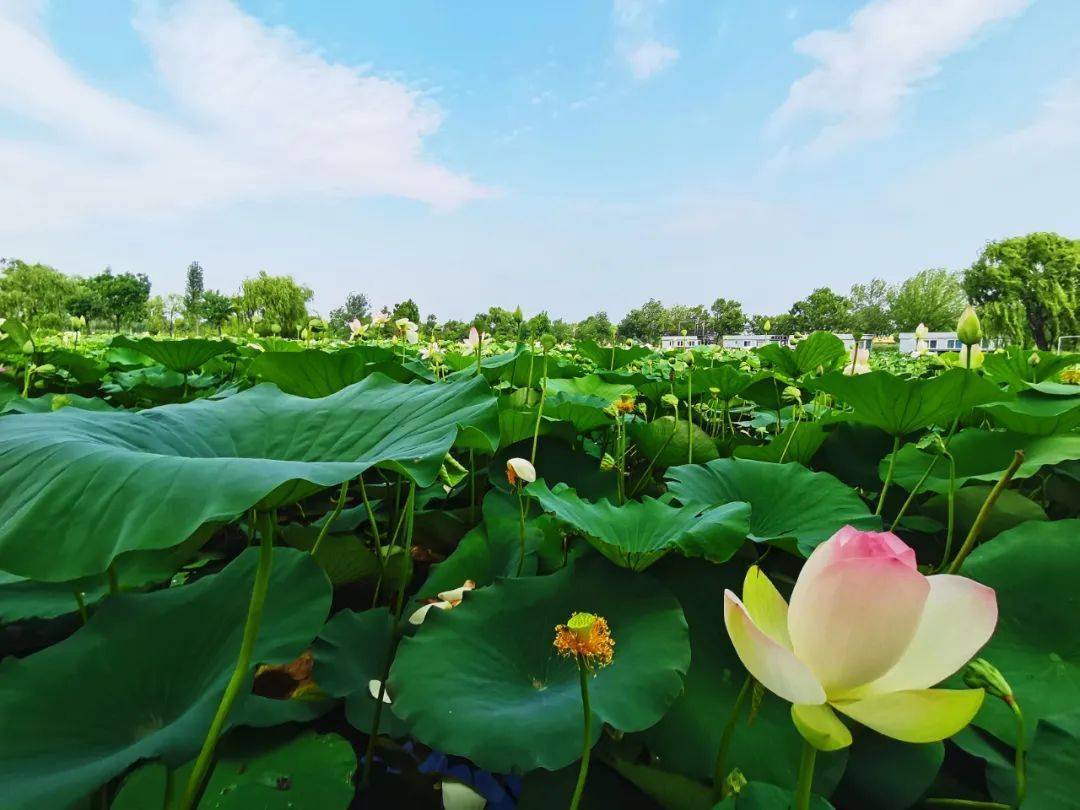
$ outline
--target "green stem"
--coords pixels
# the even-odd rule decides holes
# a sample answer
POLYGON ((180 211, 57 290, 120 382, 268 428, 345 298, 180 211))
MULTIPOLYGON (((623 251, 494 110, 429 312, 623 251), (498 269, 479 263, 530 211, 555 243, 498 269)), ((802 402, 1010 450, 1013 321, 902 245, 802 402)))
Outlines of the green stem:
POLYGON ((541 392, 534 429, 533 439, 530 458, 530 463, 535 466, 538 442, 538 438, 546 395, 548 363, 548 357, 546 348, 543 353, 541 392))
POLYGON ((163 799, 163 810, 169 810, 173 807, 175 787, 175 770, 166 765, 165 783, 163 799))
POLYGON ((361 474, 359 481, 362 500, 364 504, 368 518, 370 527, 376 547, 377 552, 381 555, 381 540, 376 519, 371 505, 366 492, 366 488, 364 480, 361 474))
POLYGON ((724 784, 726 760, 736 725, 744 703, 752 688, 753 678, 748 674, 745 679, 733 706, 721 737, 715 761, 713 773, 713 796, 715 801, 719 801, 725 797, 727 791, 724 784))
POLYGON ((77 587, 73 589, 73 594, 76 602, 79 615, 82 622, 85 626, 88 620, 88 613, 85 601, 82 593, 77 587))
POLYGON ((116 595, 120 593, 120 590, 118 578, 115 567, 115 563, 111 563, 108 568, 107 571, 110 595, 116 595))
POLYGON ((926 807, 951 808, 967 808, 971 810, 1011 810, 1010 806, 1003 803, 962 799, 940 798, 930 798, 925 801, 926 807))
POLYGON ((992 509, 1002 492, 1008 485, 1024 460, 1024 451, 1016 450, 1012 461, 985 500, 965 540, 947 572, 951 574, 956 574, 964 561, 973 548, 992 509))
POLYGON ((247 678, 251 664, 251 660, 260 626, 271 574, 276 513, 266 512, 261 515, 264 521, 260 531, 261 539, 259 559, 240 648, 235 667, 220 702, 188 781, 179 806, 180 810, 191 810, 197 806, 204 790, 219 738, 224 730, 229 714, 247 678))
POLYGON ((955 532, 955 488, 956 466, 954 457, 946 451, 945 455, 949 463, 949 477, 947 493, 947 530, 945 547, 940 568, 944 568, 950 558, 955 532))
POLYGON ((32 362, 28 360, 27 365, 24 371, 24 383, 21 394, 21 398, 26 399, 28 395, 30 383, 32 362))
POLYGON ((1014 763, 1016 778, 1016 807, 1022 807, 1026 794, 1026 767, 1025 760, 1026 750, 1024 720, 1019 705, 1014 698, 1007 701, 1017 720, 1017 736, 1015 746, 1015 754, 1014 763))
POLYGON ((583 708, 583 744, 578 777, 576 785, 570 805, 570 810, 577 810, 582 797, 587 777, 592 746, 591 733, 592 722, 588 683, 588 669, 584 662, 579 660, 578 664, 583 708))
POLYGON ((789 436, 786 442, 778 463, 783 463, 800 423, 801 409, 796 409, 792 432, 789 436))
POLYGON ((347 496, 349 482, 349 478, 342 482, 338 497, 333 511, 325 521, 315 542, 310 552, 310 557, 315 557, 324 539, 330 530, 330 528, 342 512, 347 496))
POLYGON ((803 745, 797 782, 792 806, 792 810, 809 810, 816 753, 816 749, 808 742, 804 740, 803 745))
POLYGON ((908 509, 919 491, 940 459, 941 455, 937 455, 933 460, 910 493, 889 527, 889 531, 892 532, 908 509))
POLYGON ((875 515, 880 515, 884 506, 885 498, 893 478, 897 454, 901 443, 901 436, 895 436, 891 455, 886 477, 883 484, 875 511, 875 515))
POLYGON ((515 576, 521 578, 523 571, 526 552, 526 512, 525 499, 522 487, 518 485, 519 515, 519 529, 520 551, 518 564, 515 576))
POLYGON ((476 495, 475 472, 475 457, 474 450, 470 449, 469 454, 469 476, 470 510, 470 522, 475 524, 476 520, 476 495))
POLYGON ((688 455, 687 464, 693 464, 693 433, 692 429, 693 425, 692 380, 692 370, 688 368, 688 403, 687 408, 688 424, 687 428, 688 448, 688 455))
POLYGON ((377 738, 384 702, 387 681, 397 643, 401 615, 404 602, 404 593, 411 577, 409 567, 413 535, 416 483, 411 480, 404 511, 405 527, 404 551, 406 569, 398 589, 394 608, 392 628, 381 676, 379 692, 376 698, 376 706, 367 745, 361 784, 362 788, 370 785, 371 772, 375 743, 377 738))

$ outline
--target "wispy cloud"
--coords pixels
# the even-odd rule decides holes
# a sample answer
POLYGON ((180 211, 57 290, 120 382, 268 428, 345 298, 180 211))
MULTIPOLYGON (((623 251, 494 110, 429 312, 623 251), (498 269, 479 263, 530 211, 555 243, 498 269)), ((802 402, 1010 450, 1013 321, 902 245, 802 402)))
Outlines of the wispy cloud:
POLYGON ((656 13, 665 0, 614 0, 613 13, 616 30, 616 49, 635 78, 639 80, 647 80, 662 71, 679 58, 679 50, 659 40, 657 32, 656 13))
POLYGON ((159 115, 97 88, 65 61, 39 30, 38 17, 23 4, 0 1, 0 109, 48 128, 52 136, 28 141, 0 139, 0 171, 5 179, 5 194, 0 195, 0 223, 7 228, 30 228, 92 217, 166 212, 224 202, 319 197, 397 196, 417 200, 439 208, 451 208, 489 193, 481 186, 424 155, 424 139, 440 127, 444 114, 431 99, 401 82, 373 75, 361 69, 328 61, 286 29, 267 27, 228 0, 183 0, 165 5, 143 4, 134 23, 150 49, 158 75, 180 109, 174 117, 159 115))
POLYGON ((795 50, 817 61, 817 66, 792 84, 785 102, 774 112, 768 128, 775 135, 802 121, 822 124, 809 141, 784 148, 780 159, 807 158, 819 160, 860 142, 887 135, 905 98, 941 69, 942 61, 967 45, 994 23, 1024 11, 1030 0, 877 0, 856 11, 845 29, 815 31, 795 41, 795 50))

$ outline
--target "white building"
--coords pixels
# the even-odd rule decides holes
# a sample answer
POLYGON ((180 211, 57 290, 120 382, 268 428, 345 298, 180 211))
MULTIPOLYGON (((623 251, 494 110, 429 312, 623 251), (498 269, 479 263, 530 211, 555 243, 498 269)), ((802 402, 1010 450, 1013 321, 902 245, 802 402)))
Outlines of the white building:
MULTIPOLYGON (((958 338, 956 332, 929 332, 926 339, 928 352, 938 354, 951 351, 959 351, 964 346, 958 338)), ((912 354, 916 348, 916 338, 914 332, 899 333, 898 351, 902 354, 912 354)))
POLYGON ((685 335, 665 335, 661 337, 661 348, 665 350, 679 348, 692 348, 701 345, 699 337, 695 334, 689 334, 685 335))
POLYGON ((722 344, 724 348, 733 349, 751 349, 756 348, 773 343, 781 345, 787 345, 788 337, 784 335, 738 334, 740 335, 724 335, 722 338, 722 344))
MULTIPOLYGON (((854 335, 850 333, 834 333, 836 337, 840 338, 843 342, 847 350, 850 351, 854 348, 855 342, 854 335)), ((873 339, 874 335, 865 335, 860 338, 859 343, 860 348, 866 349, 868 352, 872 347, 873 339)))

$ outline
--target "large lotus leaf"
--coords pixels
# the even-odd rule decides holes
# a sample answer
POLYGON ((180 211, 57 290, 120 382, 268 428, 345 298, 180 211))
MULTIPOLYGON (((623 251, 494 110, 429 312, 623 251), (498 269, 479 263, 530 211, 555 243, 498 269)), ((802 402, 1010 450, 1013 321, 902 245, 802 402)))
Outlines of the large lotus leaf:
MULTIPOLYGON (((1039 719, 1075 709, 1080 703, 1080 605, 1077 600, 1077 584, 1080 580, 1080 520, 1032 521, 1005 532, 977 548, 966 560, 960 573, 995 589, 1000 616, 995 634, 979 655, 994 664, 1009 682, 1022 709, 1029 735, 1039 719)), ((987 700, 972 723, 1011 745, 1015 737, 1015 718, 1001 700, 987 700)))
MULTIPOLYGON (((309 730, 296 735, 293 730, 284 729, 268 735, 265 731, 255 732, 240 730, 221 742, 216 763, 199 806, 200 810, 291 810, 295 809, 342 810, 349 807, 356 791, 352 782, 357 766, 356 752, 348 741, 336 734, 321 735, 309 730)), ((166 782, 165 767, 155 762, 140 768, 127 777, 109 810, 144 810, 162 807, 166 782)), ((194 762, 188 762, 174 773, 174 783, 179 786, 186 785, 194 762)))
POLYGON ((688 463, 692 451, 692 463, 705 463, 718 458, 719 454, 714 440, 698 425, 681 418, 677 421, 671 416, 663 416, 650 422, 636 421, 631 423, 629 432, 641 453, 657 470, 688 463), (691 451, 691 433, 693 446, 691 451))
POLYGON ((1043 382, 1041 383, 1029 383, 1025 384, 1026 390, 1032 391, 1046 396, 1065 397, 1075 397, 1080 396, 1080 385, 1051 382, 1043 382))
MULTIPOLYGON (((248 368, 248 374, 261 380, 274 383, 284 392, 310 398, 326 397, 377 372, 388 373, 390 365, 400 367, 394 359, 393 351, 383 347, 365 345, 328 352, 317 349, 306 349, 299 351, 267 352, 257 355, 248 368)), ((395 374, 396 379, 411 379, 413 375, 406 373, 402 376, 395 374)))
POLYGON ((682 400, 692 393, 695 401, 709 401, 713 396, 711 389, 717 389, 715 396, 721 401, 728 401, 739 395, 758 378, 753 375, 741 371, 729 362, 714 367, 694 368, 691 376, 683 375, 676 381, 674 393, 682 400))
POLYGON ((99 382, 108 369, 107 364, 74 351, 66 350, 54 350, 42 353, 41 362, 51 364, 64 371, 79 384, 90 384, 99 382))
POLYGON ((1026 763, 1028 785, 1023 806, 1024 810, 1061 810, 1075 805, 1080 792, 1080 770, 1076 767, 1080 759, 1080 712, 1074 711, 1040 719, 1031 743, 1026 763))
POLYGON ((734 457, 779 463, 783 461, 797 462, 808 467, 812 459, 825 441, 828 435, 824 428, 819 423, 813 422, 801 421, 789 424, 780 434, 772 436, 765 445, 738 445, 733 452, 734 457))
POLYGON ((0 413, 48 413, 63 407, 71 407, 94 411, 109 411, 114 410, 113 406, 104 400, 96 397, 84 397, 77 394, 63 394, 49 393, 39 397, 24 399, 18 397, 6 403, 0 409, 0 413))
POLYGON ((396 714, 407 722, 415 738, 444 752, 467 757, 480 767, 500 772, 563 768, 579 757, 581 748, 582 708, 577 665, 559 656, 553 648, 554 627, 579 610, 605 616, 615 642, 614 662, 589 681, 593 740, 598 739, 605 723, 621 731, 639 731, 657 722, 680 692, 690 656, 687 628, 680 605, 666 588, 652 578, 615 568, 595 554, 549 576, 509 579, 471 593, 452 611, 432 611, 416 635, 401 642, 389 679, 396 714))
MULTIPOLYGON (((140 760, 159 758, 177 767, 198 752, 237 658, 259 551, 247 550, 220 573, 185 586, 144 594, 123 594, 106 599, 86 625, 68 639, 22 660, 6 659, 0 666, 0 713, 4 718, 4 732, 0 737, 0 791, 6 808, 64 807, 140 760)), ((288 663, 304 650, 321 628, 330 606, 331 591, 323 572, 305 555, 289 549, 277 549, 261 628, 252 658, 253 663, 288 663)))
POLYGON ((633 346, 629 347, 617 346, 601 347, 593 340, 579 340, 575 345, 575 349, 578 354, 592 361, 599 369, 612 370, 619 369, 640 361, 652 354, 652 350, 641 346, 633 346))
MULTIPOLYGON (((11 623, 33 618, 49 619, 74 613, 78 609, 72 583, 51 583, 39 582, 0 571, 0 623, 11 623)), ((80 589, 85 604, 92 605, 108 594, 108 585, 103 576, 91 586, 80 589)))
MULTIPOLYGON (((988 540, 1003 532, 1027 521, 1048 519, 1046 512, 1040 504, 1011 489, 1001 491, 992 509, 984 519, 980 533, 980 539, 988 540)), ((954 498, 956 534, 964 538, 976 519, 993 487, 989 484, 981 485, 970 485, 956 491, 954 498)), ((927 501, 919 511, 945 525, 947 520, 948 506, 947 495, 937 494, 927 501)))
POLYGON ((861 808, 873 807, 877 810, 904 810, 914 805, 933 783, 943 763, 945 752, 943 743, 913 744, 898 741, 878 734, 865 727, 853 728, 854 737, 843 778, 832 800, 840 807, 861 808))
POLYGON ((583 500, 570 488, 559 484, 551 491, 542 479, 527 486, 526 493, 536 499, 543 508, 584 535, 606 557, 618 565, 637 571, 644 570, 670 551, 677 549, 689 556, 701 556, 713 562, 725 562, 743 545, 749 531, 750 506, 746 503, 736 502, 702 510, 694 506, 675 507, 647 497, 640 501, 632 501, 616 506, 605 499, 595 503, 583 500))
POLYGON ((782 373, 792 378, 822 369, 823 373, 835 369, 847 354, 843 341, 831 332, 815 332, 798 343, 794 350, 771 343, 754 350, 760 357, 782 373))
MULTIPOLYGON (((553 436, 540 436, 535 460, 535 466, 538 478, 542 478, 551 484, 562 482, 573 488, 583 496, 594 500, 604 497, 615 498, 617 487, 616 474, 612 471, 605 471, 600 468, 600 459, 592 456, 553 436)), ((516 457, 530 459, 532 440, 528 439, 513 445, 501 448, 488 465, 488 478, 493 486, 506 492, 510 491, 506 473, 507 460, 516 457)))
POLYGON ((1037 435, 1049 435, 1071 431, 1080 425, 1080 395, 1072 397, 1046 396, 1035 394, 1021 394, 1014 400, 985 405, 981 408, 997 425, 1013 432, 1037 435))
MULTIPOLYGON (((1045 466, 1080 458, 1080 434, 1067 434, 1048 436, 1033 436, 1001 431, 987 431, 971 427, 956 434, 948 445, 956 463, 956 487, 971 481, 996 482, 1011 463, 1016 450, 1024 450, 1025 457, 1015 474, 1014 479, 1030 478, 1045 466)), ((934 460, 933 456, 920 450, 914 444, 907 444, 898 451, 894 472, 894 482, 908 490, 914 487, 934 460)), ((948 490, 948 464, 939 461, 923 484, 921 490, 945 494, 948 490)), ((887 456, 881 463, 879 471, 882 477, 887 473, 888 460, 887 456)))
MULTIPOLYGON (((749 782, 738 794, 729 796, 714 806, 713 810, 790 810, 793 795, 792 790, 781 788, 775 785, 761 782, 749 782)), ((810 797, 809 806, 810 810, 833 810, 833 805, 821 796, 814 794, 810 797)))
MULTIPOLYGON (((660 562, 649 574, 662 580, 680 600, 689 625, 693 656, 683 692, 659 723, 638 736, 653 756, 658 767, 700 779, 711 780, 720 738, 746 674, 724 628, 722 593, 727 588, 739 593, 745 569, 732 564, 717 567, 678 557, 670 557, 660 562)), ((791 789, 796 783, 802 739, 792 724, 789 704, 766 691, 755 722, 747 724, 748 706, 736 728, 724 770, 740 769, 748 780, 773 783, 791 789)), ((847 753, 843 751, 819 755, 815 776, 815 790, 828 796, 841 778, 847 753)))
POLYGON ((628 384, 619 384, 606 382, 594 373, 581 377, 570 379, 552 379, 548 381, 547 387, 548 397, 559 396, 571 401, 578 400, 590 402, 597 400, 602 401, 605 406, 616 402, 623 396, 635 396, 636 392, 633 386, 628 384))
POLYGON ((704 466, 686 465, 668 470, 669 490, 682 504, 699 508, 709 508, 722 504, 741 500, 750 504, 750 540, 774 542, 790 549, 795 543, 801 553, 806 554, 846 524, 867 530, 880 529, 880 519, 872 514, 856 493, 828 473, 813 472, 797 463, 777 464, 746 459, 731 458, 715 460, 704 466))
POLYGON ((113 338, 111 346, 115 348, 126 348, 140 353, 171 370, 184 373, 194 371, 212 358, 235 349, 234 343, 222 340, 211 340, 196 338, 158 340, 148 337, 135 340, 122 335, 113 338))
POLYGON ((943 425, 976 406, 1007 398, 996 385, 974 372, 963 369, 951 369, 938 376, 927 379, 905 379, 883 371, 851 376, 836 372, 810 382, 810 388, 827 392, 852 407, 854 420, 877 426, 892 436, 901 436, 935 425, 943 425))
POLYGON ((398 384, 376 375, 326 398, 312 400, 283 394, 271 385, 259 386, 218 401, 199 401, 138 412, 94 413, 68 408, 49 414, 17 415, 0 419, 0 569, 45 581, 62 581, 104 571, 114 558, 127 551, 168 548, 179 544, 206 522, 228 520, 259 504, 261 508, 291 503, 318 488, 336 485, 378 464, 414 478, 422 487, 431 484, 460 430, 471 430, 494 447, 498 441, 497 404, 482 380, 440 385, 398 384))
MULTIPOLYGON (((318 686, 329 695, 345 699, 347 721, 355 728, 365 733, 370 733, 377 704, 371 693, 370 682, 381 678, 393 631, 393 619, 385 607, 359 612, 346 610, 336 613, 322 630, 312 649, 315 662, 313 677, 318 686)), ((404 737, 407 732, 404 723, 394 715, 391 704, 384 706, 380 716, 380 733, 397 738, 404 737)))
POLYGON ((1016 391, 1023 390, 1027 383, 1041 383, 1050 379, 1061 370, 1080 362, 1080 354, 1058 354, 1048 351, 1032 351, 1019 346, 1012 346, 1001 352, 995 352, 984 355, 983 366, 984 371, 998 381, 1007 383, 1010 389, 1016 391), (1033 355, 1039 359, 1037 363, 1030 362, 1033 355))

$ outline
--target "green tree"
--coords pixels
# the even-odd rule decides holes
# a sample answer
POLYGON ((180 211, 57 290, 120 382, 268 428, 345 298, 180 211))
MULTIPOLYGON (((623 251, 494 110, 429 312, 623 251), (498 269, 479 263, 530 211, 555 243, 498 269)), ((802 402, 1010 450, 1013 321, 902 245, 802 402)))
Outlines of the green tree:
POLYGON ((366 295, 362 293, 349 293, 343 305, 331 310, 328 320, 331 331, 341 335, 347 332, 347 324, 354 319, 362 320, 368 317, 371 311, 370 302, 366 295))
POLYGON ((216 329, 219 337, 222 333, 222 329, 234 312, 233 300, 217 291, 210 290, 202 293, 200 308, 202 314, 208 324, 216 329))
POLYGON ((873 278, 866 284, 853 284, 848 297, 851 303, 851 327, 854 332, 871 335, 881 335, 890 334, 895 327, 890 313, 891 288, 883 279, 873 278))
POLYGON ((560 318, 552 321, 550 332, 557 342, 562 343, 566 343, 573 339, 574 333, 574 325, 560 318))
POLYGON ((402 318, 406 318, 418 325, 421 321, 421 317, 418 305, 410 297, 404 301, 400 302, 394 306, 391 315, 391 320, 396 320, 402 318))
POLYGON ((151 287, 151 283, 145 274, 122 273, 114 275, 110 268, 106 268, 103 272, 87 280, 87 285, 92 289, 97 305, 97 315, 109 321, 114 331, 119 332, 124 324, 130 324, 142 319, 145 315, 151 287))
POLYGON ((942 268, 931 268, 920 272, 905 281, 891 291, 889 301, 891 318, 896 329, 903 332, 911 332, 922 322, 932 331, 950 331, 955 328, 956 322, 966 303, 966 298, 957 274, 942 268))
POLYGON ((515 313, 501 307, 492 306, 485 312, 477 313, 471 322, 478 330, 486 332, 495 339, 504 340, 511 340, 517 338, 518 322, 515 313))
POLYGON ((741 303, 733 299, 718 297, 712 304, 710 308, 711 317, 709 325, 710 330, 720 335, 729 334, 740 334, 744 331, 746 320, 741 303))
POLYGON ((612 334, 612 325, 606 312, 600 311, 586 318, 578 323, 573 334, 579 340, 593 340, 599 343, 611 342, 612 334))
POLYGON ((76 286, 74 281, 56 269, 44 264, 30 264, 17 259, 0 261, 0 315, 15 318, 32 327, 49 327, 56 328, 63 325, 68 302, 76 286))
MULTIPOLYGON (((827 287, 821 287, 812 291, 807 298, 796 302, 789 311, 794 329, 801 332, 824 331, 848 331, 851 326, 851 301, 827 287)), ((775 322, 773 328, 775 333, 776 327, 775 322)))
POLYGON ((159 334, 165 331, 169 328, 169 324, 165 314, 165 303, 161 296, 153 296, 147 302, 145 312, 145 320, 146 330, 152 334, 159 334))
POLYGON ((204 277, 203 270, 197 261, 194 261, 188 266, 184 299, 184 309, 188 320, 195 325, 196 334, 198 330, 199 317, 202 313, 201 308, 204 290, 204 277))
POLYGON ((663 330, 663 334, 679 334, 683 331, 694 334, 699 334, 709 329, 710 315, 707 309, 702 305, 685 305, 677 304, 668 308, 663 330))
POLYGON ((67 299, 65 306, 70 315, 85 318, 88 329, 93 319, 100 311, 101 306, 98 300, 95 289, 89 284, 82 280, 77 280, 67 299))
POLYGON ((272 276, 261 270, 257 277, 243 280, 237 302, 237 308, 247 320, 254 321, 256 317, 264 319, 270 327, 279 326, 282 335, 297 336, 300 329, 306 326, 308 321, 307 304, 314 295, 311 289, 296 283, 292 276, 272 276))
POLYGON ((658 342, 668 320, 668 311, 658 299, 649 299, 645 304, 629 311, 619 324, 619 334, 627 338, 631 338, 654 344, 658 342))
POLYGON ((1080 242, 1054 233, 1040 232, 988 244, 979 257, 964 274, 963 288, 971 302, 980 308, 987 334, 1023 344, 1031 340, 1041 349, 1054 348, 1060 335, 1080 333, 1080 242))
POLYGON ((464 340, 469 332, 470 324, 455 319, 451 319, 441 324, 438 331, 439 338, 445 342, 450 342, 464 340))
POLYGON ((538 339, 543 335, 551 332, 552 325, 552 321, 549 315, 545 310, 529 318, 526 324, 526 334, 534 340, 538 339))

